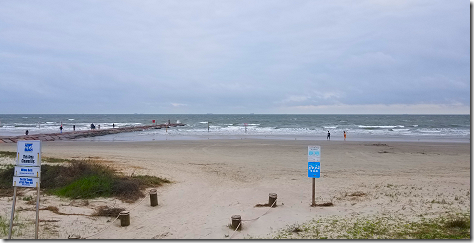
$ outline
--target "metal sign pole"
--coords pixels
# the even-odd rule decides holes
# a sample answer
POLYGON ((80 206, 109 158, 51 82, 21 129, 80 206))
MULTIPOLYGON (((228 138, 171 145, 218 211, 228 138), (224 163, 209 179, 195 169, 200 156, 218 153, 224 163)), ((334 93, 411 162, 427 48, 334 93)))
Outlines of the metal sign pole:
POLYGON ((312 206, 316 206, 315 199, 315 178, 312 178, 312 206))
POLYGON ((40 183, 37 183, 37 193, 36 210, 36 220, 35 235, 35 239, 38 239, 39 223, 39 207, 40 191, 40 183))
MULTIPOLYGON (((39 178, 39 182, 36 183, 37 189, 37 193, 36 210, 36 222, 35 235, 35 239, 38 239, 39 223, 39 210, 40 192, 40 184, 41 178, 37 171, 37 177, 39 178)), ((40 156, 38 152, 38 154, 38 159, 40 156)), ((41 169, 40 170, 41 172, 41 169)))
POLYGON ((10 223, 8 239, 11 239, 12 231, 14 216, 16 200, 16 191, 17 187, 15 185, 14 188, 14 193, 13 197, 12 210, 10 223))

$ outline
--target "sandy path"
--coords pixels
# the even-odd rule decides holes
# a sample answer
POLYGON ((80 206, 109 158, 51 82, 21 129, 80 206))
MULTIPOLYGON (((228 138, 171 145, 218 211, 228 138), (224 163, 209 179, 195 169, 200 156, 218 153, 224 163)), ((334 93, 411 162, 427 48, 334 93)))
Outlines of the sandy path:
MULTIPOLYGON (((235 234, 232 238, 265 237, 276 230, 295 223, 302 223, 315 217, 373 215, 382 213, 404 215, 409 217, 421 214, 434 216, 449 211, 468 210, 470 203, 470 145, 461 143, 431 143, 312 141, 264 140, 203 140, 196 141, 112 142, 85 142, 81 141, 47 142, 43 144, 43 156, 67 158, 99 157, 109 161, 126 174, 146 174, 168 178, 175 183, 158 189, 159 207, 151 207, 147 198, 141 205, 130 205, 109 199, 92 200, 88 206, 70 206, 70 201, 62 199, 63 210, 90 212, 94 206, 116 204, 128 208, 136 207, 131 213, 131 226, 121 228, 118 221, 101 233, 91 238, 110 239, 226 239, 234 232, 227 227, 233 214, 240 214, 244 220, 257 218, 268 211, 268 207, 253 207, 260 203, 268 203, 268 193, 278 193, 278 206, 257 220, 243 222, 243 230, 235 234), (307 145, 320 145, 322 149, 321 163, 322 177, 316 181, 317 203, 333 201, 334 207, 311 207, 311 179, 307 177, 307 145), (358 191, 358 196, 350 196, 358 191)), ((43 227, 57 227, 47 235, 47 230, 40 231, 44 238, 67 238, 67 234, 74 232, 84 237, 98 232, 109 224, 106 217, 97 218, 81 216, 60 216, 48 211, 42 211, 42 218, 57 218, 59 222, 45 223, 43 227)), ((48 203, 58 205, 61 200, 45 196, 45 207, 48 203)), ((5 197, 0 205, 4 212, 12 208, 5 197)), ((15 151, 15 146, 2 144, 0 150, 15 151)))

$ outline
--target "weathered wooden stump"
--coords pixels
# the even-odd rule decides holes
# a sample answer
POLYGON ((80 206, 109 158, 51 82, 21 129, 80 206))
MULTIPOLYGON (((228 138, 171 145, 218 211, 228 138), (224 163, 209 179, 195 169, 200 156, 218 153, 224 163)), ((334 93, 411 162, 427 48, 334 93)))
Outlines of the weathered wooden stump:
POLYGON ((155 189, 151 189, 149 195, 150 193, 150 202, 151 206, 156 206, 158 205, 157 190, 155 189))
POLYGON ((269 193, 269 206, 272 207, 276 207, 277 195, 276 193, 269 193))
POLYGON ((234 215, 231 217, 232 223, 232 225, 231 223, 233 229, 237 229, 238 226, 240 229, 242 227, 241 222, 241 216, 239 215, 234 215), (240 223, 240 227, 239 226, 240 223))
POLYGON ((123 211, 119 213, 119 217, 121 221, 121 226, 129 226, 130 224, 130 212, 128 211, 123 211))

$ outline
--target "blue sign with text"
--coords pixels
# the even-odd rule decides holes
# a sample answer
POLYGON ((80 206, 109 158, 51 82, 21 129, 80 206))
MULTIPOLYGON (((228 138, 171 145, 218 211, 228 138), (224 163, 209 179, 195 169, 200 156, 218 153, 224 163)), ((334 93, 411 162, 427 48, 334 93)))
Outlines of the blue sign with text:
POLYGON ((320 178, 320 162, 308 162, 308 177, 313 178, 320 178))

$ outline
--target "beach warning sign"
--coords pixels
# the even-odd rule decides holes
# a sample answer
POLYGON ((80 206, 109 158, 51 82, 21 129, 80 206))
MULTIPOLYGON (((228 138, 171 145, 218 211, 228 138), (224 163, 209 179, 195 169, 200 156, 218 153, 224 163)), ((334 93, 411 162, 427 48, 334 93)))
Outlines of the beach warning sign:
POLYGON ((308 162, 308 177, 313 178, 320 178, 320 162, 308 162))
POLYGON ((16 197, 16 193, 17 187, 22 187, 37 188, 36 202, 36 206, 35 239, 38 239, 39 221, 40 181, 41 173, 41 140, 27 140, 25 141, 17 141, 17 153, 16 164, 13 177, 13 184, 14 192, 13 190, 12 210, 8 235, 8 239, 11 239, 12 233, 13 222, 15 210, 16 197))
POLYGON ((321 166, 321 161, 320 163, 321 157, 321 147, 319 146, 308 146, 308 177, 313 179, 312 180, 312 202, 311 206, 316 206, 315 199, 316 190, 315 189, 316 187, 315 178, 320 178, 321 166))
POLYGON ((17 152, 18 156, 17 165, 22 166, 40 166, 41 164, 41 141, 39 140, 28 140, 26 141, 18 141, 17 144, 17 152))
POLYGON ((320 178, 320 169, 321 151, 321 147, 319 146, 308 146, 308 177, 313 178, 320 178))
POLYGON ((320 146, 308 146, 308 162, 320 162, 321 153, 321 149, 320 146))

